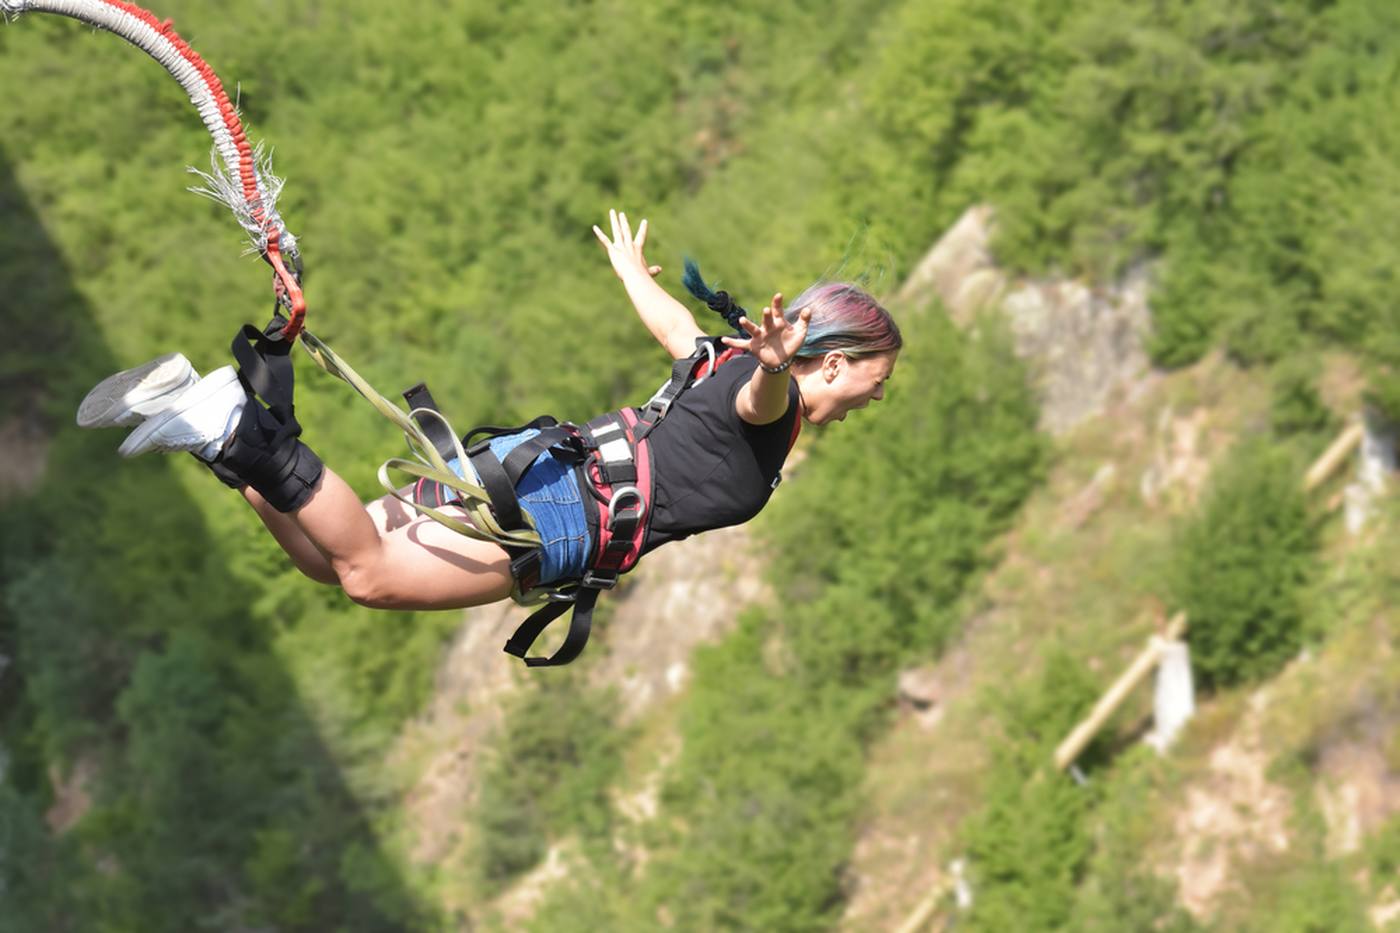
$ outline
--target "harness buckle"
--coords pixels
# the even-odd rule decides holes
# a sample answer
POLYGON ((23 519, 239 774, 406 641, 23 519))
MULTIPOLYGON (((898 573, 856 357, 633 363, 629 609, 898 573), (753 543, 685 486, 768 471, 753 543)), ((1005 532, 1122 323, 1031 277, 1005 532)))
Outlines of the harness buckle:
POLYGON ((620 576, 614 571, 605 571, 587 570, 580 582, 580 587, 591 589, 602 589, 611 590, 616 586, 620 576))
POLYGON ((625 485, 615 489, 607 504, 608 518, 605 528, 612 532, 617 515, 617 506, 620 501, 628 497, 634 498, 637 503, 637 510, 639 514, 645 511, 646 505, 645 500, 639 488, 632 485, 625 485))
POLYGON ((519 583, 522 590, 533 589, 538 584, 542 563, 541 548, 532 548, 514 556, 510 562, 510 568, 513 578, 519 583))
POLYGON ((645 407, 646 412, 654 412, 656 416, 653 420, 658 421, 662 419, 667 415, 672 404, 676 400, 674 395, 665 395, 665 389, 669 387, 669 383, 663 387, 650 399, 645 407))

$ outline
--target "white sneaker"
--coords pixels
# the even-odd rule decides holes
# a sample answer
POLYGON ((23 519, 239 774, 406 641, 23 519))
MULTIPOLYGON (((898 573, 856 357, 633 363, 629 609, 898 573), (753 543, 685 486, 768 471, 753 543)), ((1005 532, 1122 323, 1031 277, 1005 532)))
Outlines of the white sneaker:
POLYGON ((181 353, 169 353, 139 366, 112 375, 98 383, 81 402, 75 418, 79 427, 90 428, 136 425, 146 417, 158 413, 178 395, 194 384, 200 378, 190 363, 181 353))
POLYGON ((235 426, 247 401, 247 396, 233 366, 225 366, 204 377, 177 397, 162 411, 149 418, 132 432, 118 449, 119 455, 128 458, 153 450, 168 452, 189 451, 207 461, 212 461, 235 426))

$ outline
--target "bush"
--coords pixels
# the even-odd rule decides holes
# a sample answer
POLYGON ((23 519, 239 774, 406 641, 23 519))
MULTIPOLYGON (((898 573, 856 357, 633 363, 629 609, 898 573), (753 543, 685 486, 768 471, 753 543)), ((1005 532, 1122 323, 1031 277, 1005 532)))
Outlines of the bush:
POLYGON ((1203 929, 1181 905, 1175 882, 1163 874, 1152 845, 1161 832, 1160 815, 1165 809, 1162 774, 1169 766, 1146 744, 1139 744, 1115 758, 1112 773, 1104 775, 1095 807, 1094 850, 1086 877, 1080 887, 1073 928, 1079 933, 1118 933, 1125 930, 1161 933, 1203 933, 1203 929))
POLYGON ((606 791, 620 771, 623 736, 614 724, 614 699, 609 692, 586 689, 575 672, 550 672, 508 709, 504 726, 494 744, 493 755, 483 774, 475 821, 478 834, 476 848, 480 879, 492 891, 537 865, 551 841, 576 832, 588 839, 607 838, 612 825, 612 810, 606 791))
POLYGON ((1278 367, 1274 375, 1271 415, 1271 422, 1274 432, 1279 435, 1307 434, 1316 435, 1328 433, 1337 427, 1337 419, 1323 402, 1317 388, 1317 366, 1314 359, 1299 356, 1278 367))
POLYGON ((974 930, 1051 930, 1065 927, 1073 913, 1078 882, 1088 866, 1092 843, 1085 823, 1093 794, 1053 768, 1053 749, 1096 698, 1099 687, 1087 671, 1058 649, 1048 657, 1045 671, 1034 684, 999 700, 1002 736, 987 772, 986 803, 963 830, 976 896, 969 926, 974 930))
POLYGON ((1368 920, 1364 901, 1359 890, 1346 876, 1341 866, 1336 863, 1318 859, 1287 871, 1272 873, 1265 884, 1251 892, 1260 909, 1251 913, 1247 921, 1238 928, 1247 933, 1368 933, 1376 928, 1368 920))
POLYGON ((1188 613, 1193 664, 1203 686, 1223 686, 1267 676, 1299 650, 1303 635, 1302 589, 1309 578, 1316 545, 1316 530, 1309 517, 1296 466, 1286 455, 1255 440, 1235 449, 1212 482, 1202 509, 1187 525, 1176 544, 1169 571, 1169 586, 1173 601, 1188 613))

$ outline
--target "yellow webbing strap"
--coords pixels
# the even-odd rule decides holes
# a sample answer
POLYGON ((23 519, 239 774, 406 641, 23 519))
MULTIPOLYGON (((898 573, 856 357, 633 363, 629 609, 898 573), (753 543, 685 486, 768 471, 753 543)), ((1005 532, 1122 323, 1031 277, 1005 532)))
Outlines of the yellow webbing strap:
MULTIPOLYGON (((456 446, 458 462, 466 467, 468 460, 457 434, 441 413, 426 408, 407 413, 383 396, 326 344, 309 331, 303 330, 300 336, 303 347, 322 369, 346 382, 403 432, 413 459, 391 458, 379 466, 378 477, 384 489, 397 500, 455 532, 477 540, 485 540, 507 547, 539 547, 540 540, 527 513, 530 530, 508 531, 501 528, 490 508, 490 498, 484 488, 461 477, 449 467, 413 417, 436 417, 444 423, 456 446), (390 477, 390 471, 439 483, 455 491, 462 498, 462 507, 471 516, 471 522, 415 501, 402 493, 390 477)), ((533 603, 551 598, 547 592, 534 591, 526 598, 517 587, 512 595, 517 601, 533 603)))

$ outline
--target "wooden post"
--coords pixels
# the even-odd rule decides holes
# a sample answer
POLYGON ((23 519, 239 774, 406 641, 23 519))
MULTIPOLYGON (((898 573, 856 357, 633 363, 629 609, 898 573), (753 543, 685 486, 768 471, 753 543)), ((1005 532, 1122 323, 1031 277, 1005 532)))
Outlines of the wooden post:
POLYGON ((1055 766, 1060 770, 1067 768, 1084 749, 1131 692, 1155 667, 1160 659, 1160 645, 1181 638, 1187 627, 1187 619, 1184 612, 1178 612, 1168 624, 1166 631, 1159 635, 1154 635, 1142 652, 1101 698, 1087 717, 1060 743, 1055 752, 1055 766))
POLYGON ((1356 421, 1349 425, 1333 442, 1308 470, 1304 479, 1304 492, 1311 492, 1324 482, 1363 441, 1365 430, 1363 423, 1356 421))
MULTIPOLYGON (((934 888, 920 903, 906 920, 898 927, 897 933, 919 933, 924 930, 932 917, 939 902, 946 893, 947 884, 942 884, 934 888)), ((936 929, 941 930, 944 924, 940 924, 936 929)))

